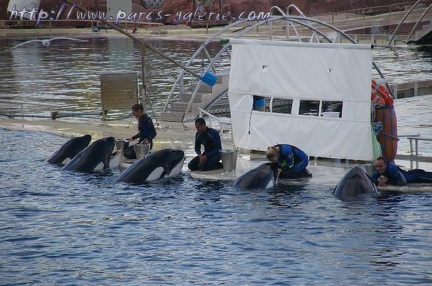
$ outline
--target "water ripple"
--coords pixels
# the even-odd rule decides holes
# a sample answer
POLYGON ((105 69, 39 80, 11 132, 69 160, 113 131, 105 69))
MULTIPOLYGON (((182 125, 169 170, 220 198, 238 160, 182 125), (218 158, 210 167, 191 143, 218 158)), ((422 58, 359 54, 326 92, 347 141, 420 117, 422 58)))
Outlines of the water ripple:
MULTIPOLYGON (((0 276, 4 285, 172 285, 203 284, 250 285, 260 284, 281 285, 394 285, 431 283, 430 256, 432 195, 425 193, 409 194, 391 193, 375 198, 365 198, 349 202, 342 202, 334 198, 329 186, 278 186, 272 189, 250 191, 234 189, 229 183, 197 181, 184 174, 170 180, 138 186, 112 183, 118 172, 84 174, 64 171, 43 161, 64 143, 65 138, 43 133, 0 129, 0 179, 0 276)), ((58 57, 32 46, 5 60, 16 64, 20 73, 14 73, 15 80, 0 88, 0 95, 8 94, 21 98, 25 97, 61 103, 61 108, 97 108, 99 81, 93 69, 109 70, 137 68, 140 62, 134 58, 137 47, 124 40, 95 39, 92 46, 75 46, 67 52, 80 59, 73 63, 58 47, 52 47, 58 57), (46 92, 37 92, 32 81, 38 72, 38 82, 46 92), (62 85, 60 80, 65 74, 73 84, 62 85), (51 90, 47 86, 50 82, 56 87, 51 90), (80 80, 80 72, 87 78, 80 80)), ((422 134, 430 134, 430 96, 396 100, 396 107, 402 133, 420 129, 422 134)), ((380 51, 376 49, 384 62, 393 63, 396 59, 404 65, 418 57, 418 51, 410 50, 380 51)), ((414 63, 415 76, 430 69, 426 50, 425 55, 426 69, 419 60, 414 63)), ((169 69, 159 76, 155 70, 151 71, 153 78, 175 76, 175 70, 169 69)), ((178 49, 193 49, 192 44, 181 44, 178 49)), ((2 67, 0 77, 11 74, 2 67)), ((13 45, 15 41, 9 40, 5 45, 13 45)))

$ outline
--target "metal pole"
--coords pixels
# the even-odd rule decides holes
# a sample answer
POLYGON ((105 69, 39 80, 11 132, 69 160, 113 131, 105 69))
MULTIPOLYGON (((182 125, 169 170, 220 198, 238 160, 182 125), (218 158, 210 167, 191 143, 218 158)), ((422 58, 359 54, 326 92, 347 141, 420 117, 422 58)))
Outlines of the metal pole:
POLYGON ((412 11, 419 3, 422 0, 418 0, 408 11, 401 20, 393 33, 393 34, 389 41, 388 45, 392 45, 392 43, 394 39, 399 28, 408 16, 412 11))
POLYGON ((407 42, 409 41, 412 35, 415 31, 419 23, 422 21, 424 17, 431 8, 432 8, 432 3, 423 13, 417 21, 412 29, 410 33, 407 37, 407 42))
MULTIPOLYGON (((132 35, 126 31, 107 21, 101 18, 97 19, 106 25, 127 36, 132 39, 132 40, 140 43, 146 47, 146 48, 179 67, 187 71, 196 77, 201 79, 201 75, 198 74, 187 67, 167 56, 142 40, 132 35)), ((71 5, 76 5, 74 6, 83 12, 87 13, 87 11, 83 8, 69 0, 62 0, 64 1, 71 5)))
POLYGON ((146 52, 146 48, 142 43, 141 46, 141 55, 142 73, 142 83, 143 93, 144 99, 143 97, 144 106, 144 110, 146 113, 146 104, 147 94, 146 79, 145 60, 146 52))
POLYGON ((150 96, 151 95, 147 93, 148 89, 146 83, 146 72, 145 65, 146 47, 143 45, 141 45, 141 51, 142 71, 142 77, 143 97, 143 102, 144 112, 147 112, 147 105, 148 103, 150 107, 152 112, 155 117, 157 127, 158 125, 159 127, 159 123, 156 117, 156 113, 154 111, 152 102, 150 96))

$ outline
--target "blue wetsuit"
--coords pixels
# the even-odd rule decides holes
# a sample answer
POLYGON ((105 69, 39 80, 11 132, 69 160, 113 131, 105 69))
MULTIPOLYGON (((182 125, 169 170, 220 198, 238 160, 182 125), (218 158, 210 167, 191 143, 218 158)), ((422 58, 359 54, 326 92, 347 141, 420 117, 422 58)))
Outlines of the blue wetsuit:
POLYGON ((378 178, 382 175, 388 178, 387 184, 394 185, 405 185, 408 183, 432 183, 432 173, 421 169, 415 169, 407 171, 403 170, 393 163, 391 162, 387 162, 387 166, 385 172, 381 174, 376 171, 372 174, 371 178, 375 184, 378 184, 378 178))
POLYGON ((275 145, 280 147, 280 154, 275 164, 272 164, 272 169, 276 172, 277 169, 281 168, 282 170, 281 175, 280 173, 279 178, 291 178, 310 177, 311 175, 306 168, 309 162, 309 157, 305 152, 294 146, 286 144, 281 144, 279 145, 275 145))
POLYGON ((191 171, 199 170, 203 171, 219 169, 222 168, 221 157, 220 150, 222 150, 222 146, 220 136, 218 132, 215 129, 206 127, 208 128, 203 133, 197 132, 195 136, 195 151, 198 156, 194 158, 189 162, 188 167, 191 171), (205 155, 207 159, 205 162, 199 163, 199 154, 205 155), (201 153, 201 145, 205 146, 204 147, 204 152, 201 153))

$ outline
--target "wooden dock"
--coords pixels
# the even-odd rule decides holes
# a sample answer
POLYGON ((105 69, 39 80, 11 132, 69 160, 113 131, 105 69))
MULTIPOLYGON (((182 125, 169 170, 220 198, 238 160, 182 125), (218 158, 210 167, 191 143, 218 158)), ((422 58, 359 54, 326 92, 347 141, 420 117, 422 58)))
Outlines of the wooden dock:
POLYGON ((427 95, 432 94, 432 80, 425 80, 421 81, 416 81, 401 83, 393 83, 389 84, 393 91, 395 98, 403 98, 423 95, 427 95))

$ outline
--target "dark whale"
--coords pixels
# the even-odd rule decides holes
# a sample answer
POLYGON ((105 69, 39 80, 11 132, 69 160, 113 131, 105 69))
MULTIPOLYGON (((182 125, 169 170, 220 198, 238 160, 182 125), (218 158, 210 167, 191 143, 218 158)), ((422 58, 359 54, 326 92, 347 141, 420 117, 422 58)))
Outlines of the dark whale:
POLYGON ((91 135, 83 135, 85 136, 77 137, 73 138, 68 141, 57 151, 48 159, 46 161, 51 164, 65 164, 65 160, 67 159, 71 160, 79 153, 88 146, 91 140, 91 135))
POLYGON ((359 166, 354 166, 342 177, 336 186, 333 192, 334 196, 342 200, 350 199, 365 193, 369 193, 375 197, 378 193, 377 186, 373 183, 371 178, 366 171, 366 170, 359 166))
POLYGON ((109 168, 110 159, 114 149, 115 143, 115 137, 107 137, 95 141, 90 145, 78 154, 68 163, 61 170, 70 170, 82 172, 90 172, 94 170, 101 162, 106 170, 109 168))
POLYGON ((273 186, 274 182, 274 177, 272 169, 270 167, 270 163, 265 163, 247 172, 241 176, 234 182, 234 186, 245 189, 263 188, 267 188, 273 186))
POLYGON ((185 158, 184 152, 182 150, 172 149, 169 148, 156 151, 138 160, 129 167, 114 180, 114 183, 125 182, 123 183, 138 184, 143 184, 143 183, 177 175, 181 172, 185 158))

